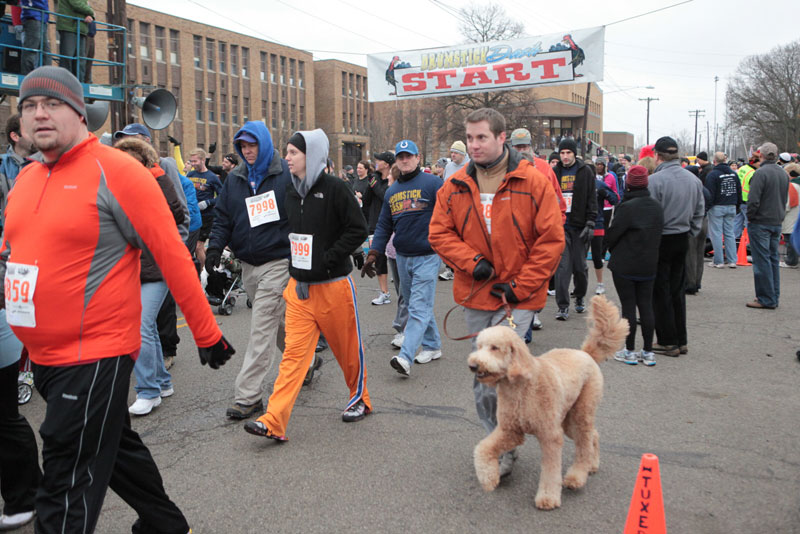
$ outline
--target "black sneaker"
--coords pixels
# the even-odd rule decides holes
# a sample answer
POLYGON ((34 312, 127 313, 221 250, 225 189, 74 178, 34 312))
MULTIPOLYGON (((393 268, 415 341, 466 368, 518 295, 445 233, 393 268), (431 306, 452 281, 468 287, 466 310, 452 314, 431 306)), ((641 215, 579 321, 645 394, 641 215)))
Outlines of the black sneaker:
POLYGON ((346 410, 342 414, 342 420, 345 422, 356 422, 361 420, 369 413, 364 402, 360 399, 359 401, 346 410))
POLYGON ((247 405, 239 403, 234 403, 226 412, 226 416, 231 419, 238 420, 246 419, 255 415, 260 415, 264 410, 262 402, 259 401, 251 405, 247 405))
POLYGON ((586 309, 585 304, 584 298, 577 298, 575 304, 575 311, 580 314, 585 312, 586 309))
POLYGON ((275 440, 279 442, 285 442, 289 439, 285 436, 279 436, 272 433, 264 424, 259 421, 245 423, 244 430, 248 433, 258 436, 264 437, 275 440))
POLYGON ((315 355, 314 363, 309 369, 305 378, 303 382, 303 386, 310 384, 312 382, 315 372, 321 367, 323 362, 321 357, 315 355))

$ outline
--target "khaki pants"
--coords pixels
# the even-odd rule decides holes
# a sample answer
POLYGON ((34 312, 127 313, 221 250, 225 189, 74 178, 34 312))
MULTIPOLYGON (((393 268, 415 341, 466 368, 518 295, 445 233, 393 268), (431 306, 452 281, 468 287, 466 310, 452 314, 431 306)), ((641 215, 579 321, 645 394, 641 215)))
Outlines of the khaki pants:
POLYGON ((235 382, 235 401, 241 404, 250 405, 260 401, 264 393, 263 384, 278 351, 277 340, 279 329, 284 320, 285 305, 282 295, 289 278, 288 270, 289 264, 288 259, 279 259, 257 266, 241 262, 244 288, 252 304, 252 309, 250 338, 241 368, 235 382))

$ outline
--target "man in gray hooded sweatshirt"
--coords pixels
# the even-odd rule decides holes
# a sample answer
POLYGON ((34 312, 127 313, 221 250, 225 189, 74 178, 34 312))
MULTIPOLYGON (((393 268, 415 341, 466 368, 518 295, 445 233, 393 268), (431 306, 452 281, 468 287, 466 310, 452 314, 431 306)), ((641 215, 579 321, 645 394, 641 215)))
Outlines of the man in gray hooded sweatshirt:
POLYGON ((363 419, 372 409, 366 386, 365 356, 360 330, 355 286, 349 275, 352 269, 351 255, 367 237, 367 224, 349 185, 336 177, 325 173, 329 143, 322 129, 294 133, 288 142, 286 158, 293 182, 287 187, 286 204, 291 246, 290 281, 283 294, 286 304, 285 350, 265 414, 244 426, 248 433, 286 442, 286 429, 297 396, 315 353, 316 342, 320 332, 324 335, 343 372, 349 391, 349 398, 342 415, 343 422, 354 422, 363 419))

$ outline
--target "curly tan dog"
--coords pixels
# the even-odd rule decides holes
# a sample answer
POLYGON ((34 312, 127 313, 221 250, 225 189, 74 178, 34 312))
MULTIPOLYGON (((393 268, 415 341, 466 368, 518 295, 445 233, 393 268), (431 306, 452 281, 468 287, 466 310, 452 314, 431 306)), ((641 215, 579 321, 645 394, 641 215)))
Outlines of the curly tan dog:
POLYGON ((539 509, 555 509, 561 504, 563 434, 574 440, 576 445, 575 459, 563 480, 563 485, 572 489, 584 487, 588 475, 599 469, 599 436, 594 424, 595 414, 603 393, 603 377, 598 365, 619 349, 628 333, 629 323, 622 319, 616 306, 601 295, 591 299, 589 318, 591 327, 581 349, 554 349, 539 357, 532 357, 524 342, 512 329, 505 326, 495 326, 483 330, 477 338, 477 350, 469 356, 468 363, 478 380, 497 387, 497 413, 498 427, 477 445, 474 452, 476 475, 485 491, 493 491, 500 480, 498 456, 521 445, 527 433, 536 436, 542 449, 542 461, 539 486, 534 502, 539 509))

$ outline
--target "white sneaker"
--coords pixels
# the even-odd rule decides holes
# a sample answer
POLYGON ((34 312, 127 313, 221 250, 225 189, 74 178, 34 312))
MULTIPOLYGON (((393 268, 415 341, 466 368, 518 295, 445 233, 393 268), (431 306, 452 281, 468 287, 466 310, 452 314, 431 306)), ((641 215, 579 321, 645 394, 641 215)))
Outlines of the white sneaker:
POLYGON ((789 265, 785 262, 784 261, 780 261, 779 263, 779 267, 784 268, 798 269, 798 265, 789 265))
POLYGON ((535 312, 532 321, 531 326, 532 330, 540 330, 543 328, 543 324, 539 318, 539 312, 535 312))
POLYGON ((392 346, 397 349, 401 349, 404 341, 404 333, 397 333, 394 337, 391 343, 392 346))
POLYGON ((5 531, 14 530, 28 523, 33 520, 36 511, 29 511, 16 514, 8 515, 0 515, 0 531, 5 531))
POLYGON ((446 269, 438 275, 439 279, 443 281, 447 281, 455 279, 454 278, 454 273, 448 269, 446 269))
POLYGON ((419 364, 423 364, 428 363, 433 360, 439 359, 442 354, 441 350, 422 350, 415 358, 415 362, 419 364))
POLYGON ((553 290, 548 289, 547 292, 548 296, 555 296, 556 292, 553 288, 553 290))
POLYGON ((400 356, 394 356, 390 361, 391 367, 395 369, 399 373, 404 376, 408 377, 410 372, 410 365, 406 359, 400 356))
POLYGON ((382 305, 391 303, 391 301, 389 293, 388 292, 386 293, 382 293, 377 297, 371 301, 373 305, 382 305))
POLYGON ((601 295, 605 293, 605 288, 604 283, 598 283, 596 289, 595 294, 597 295, 601 295))
POLYGON ((137 400, 129 408, 129 413, 133 415, 142 416, 149 414, 153 409, 161 404, 161 398, 160 396, 153 399, 145 399, 137 396, 137 400))
POLYGON ((170 388, 161 390, 160 395, 161 398, 166 398, 172 396, 174 393, 174 389, 175 388, 171 387, 170 388))

